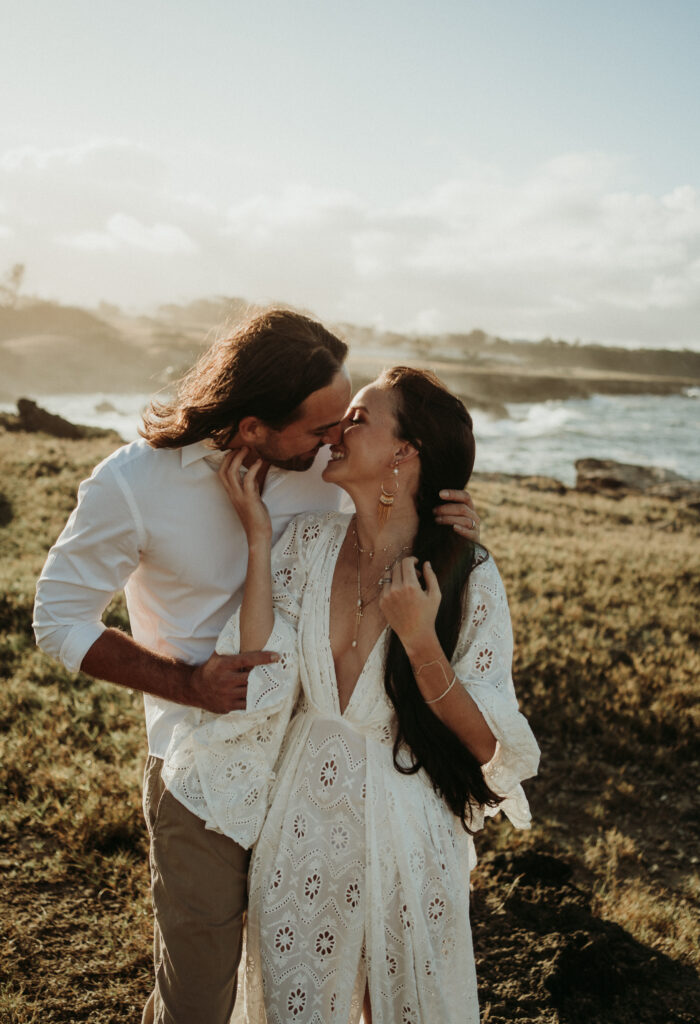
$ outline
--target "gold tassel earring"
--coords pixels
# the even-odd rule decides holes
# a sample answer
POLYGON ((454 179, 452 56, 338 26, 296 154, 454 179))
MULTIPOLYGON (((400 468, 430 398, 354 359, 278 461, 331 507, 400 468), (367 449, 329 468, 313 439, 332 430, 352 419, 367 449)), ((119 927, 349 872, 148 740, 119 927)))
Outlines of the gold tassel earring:
POLYGON ((399 486, 398 473, 398 462, 395 462, 393 467, 394 487, 394 491, 386 491, 382 481, 380 492, 378 507, 378 519, 381 526, 383 526, 388 522, 399 486))

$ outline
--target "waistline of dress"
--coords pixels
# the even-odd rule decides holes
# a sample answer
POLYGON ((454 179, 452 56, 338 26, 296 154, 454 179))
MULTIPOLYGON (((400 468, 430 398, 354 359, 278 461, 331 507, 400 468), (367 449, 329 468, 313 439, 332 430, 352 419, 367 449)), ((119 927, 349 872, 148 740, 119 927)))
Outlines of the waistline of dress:
POLYGON ((304 718, 310 718, 329 721, 354 733, 377 742, 386 747, 393 748, 394 736, 392 725, 392 717, 390 713, 376 716, 365 721, 358 721, 346 715, 319 708, 305 696, 297 705, 294 712, 293 720, 304 718))

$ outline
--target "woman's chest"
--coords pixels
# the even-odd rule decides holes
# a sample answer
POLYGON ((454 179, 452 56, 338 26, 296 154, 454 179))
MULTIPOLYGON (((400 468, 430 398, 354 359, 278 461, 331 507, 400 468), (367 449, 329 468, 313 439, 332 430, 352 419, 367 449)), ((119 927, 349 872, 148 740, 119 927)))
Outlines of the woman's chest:
POLYGON ((333 576, 328 605, 328 640, 330 653, 333 663, 341 712, 347 706, 376 644, 386 625, 379 603, 379 593, 368 594, 362 587, 352 560, 344 557, 342 551, 333 576))

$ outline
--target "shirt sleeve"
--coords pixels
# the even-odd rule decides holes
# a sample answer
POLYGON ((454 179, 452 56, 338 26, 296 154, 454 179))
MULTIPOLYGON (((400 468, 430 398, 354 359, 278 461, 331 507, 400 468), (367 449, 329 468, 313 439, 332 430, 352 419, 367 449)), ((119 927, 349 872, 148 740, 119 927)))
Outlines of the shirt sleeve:
POLYGON ((498 808, 486 808, 487 814, 503 810, 517 828, 529 827, 530 811, 520 782, 536 774, 539 762, 539 749, 529 725, 519 709, 512 678, 513 637, 509 610, 504 587, 494 561, 489 557, 474 569, 469 579, 467 612, 453 660, 453 667, 458 678, 478 706, 497 742, 495 753, 482 770, 486 782, 493 791, 504 798, 498 808))
MULTIPOLYGON (((313 513, 293 519, 272 551, 274 626, 263 649, 276 652, 281 659, 275 663, 256 667, 249 672, 246 711, 232 711, 221 716, 191 708, 184 720, 176 726, 164 760, 162 776, 167 788, 184 806, 204 820, 208 828, 224 833, 244 847, 251 847, 258 837, 268 810, 270 788, 275 778, 274 769, 299 691, 298 627, 311 554, 332 514, 313 513)), ((239 609, 222 629, 216 649, 219 654, 234 654, 240 652, 240 613, 239 609)))
POLYGON ((37 585, 33 625, 37 643, 44 652, 62 661, 69 671, 77 673, 87 652, 104 630, 102 615, 115 593, 121 590, 138 564, 145 540, 134 498, 123 476, 108 462, 100 464, 89 479, 81 483, 78 493, 78 502, 57 542, 50 551, 37 585))

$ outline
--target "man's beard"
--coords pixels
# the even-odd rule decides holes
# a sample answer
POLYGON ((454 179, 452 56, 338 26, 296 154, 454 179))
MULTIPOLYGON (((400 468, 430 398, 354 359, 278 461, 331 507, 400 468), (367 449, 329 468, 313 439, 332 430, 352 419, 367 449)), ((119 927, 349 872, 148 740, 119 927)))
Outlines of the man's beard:
POLYGON ((319 449, 315 449, 313 453, 296 456, 288 459, 282 459, 276 456, 270 451, 265 452, 258 448, 257 451, 258 455, 270 463, 270 465, 287 471, 302 472, 310 469, 314 462, 319 449))

